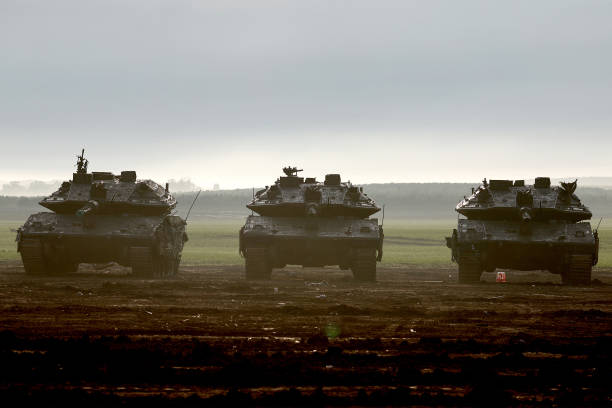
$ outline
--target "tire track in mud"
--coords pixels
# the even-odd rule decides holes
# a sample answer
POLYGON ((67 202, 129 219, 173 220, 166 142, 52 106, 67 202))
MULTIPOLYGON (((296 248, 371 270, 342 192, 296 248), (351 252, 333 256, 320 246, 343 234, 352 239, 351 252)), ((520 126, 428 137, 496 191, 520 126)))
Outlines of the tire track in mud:
POLYGON ((120 269, 99 273, 87 271, 70 276, 46 278, 22 275, 17 264, 0 266, 0 356, 0 387, 4 395, 25 399, 32 403, 105 405, 117 403, 141 405, 162 402, 188 406, 193 404, 290 405, 492 405, 496 406, 609 405, 612 394, 607 383, 611 376, 612 318, 612 273, 597 271, 598 286, 572 288, 558 285, 547 274, 511 273, 507 284, 459 285, 448 280, 449 270, 382 268, 378 284, 354 284, 345 272, 334 269, 305 270, 294 268, 281 272, 270 282, 244 282, 241 267, 184 267, 179 278, 161 281, 133 279, 120 269))

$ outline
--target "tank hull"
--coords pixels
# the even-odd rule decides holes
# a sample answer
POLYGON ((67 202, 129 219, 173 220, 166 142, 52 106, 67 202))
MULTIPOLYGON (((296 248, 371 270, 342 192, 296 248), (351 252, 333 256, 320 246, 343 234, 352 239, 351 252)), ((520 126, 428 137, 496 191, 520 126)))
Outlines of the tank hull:
MULTIPOLYGON (((247 205, 248 208, 263 216, 278 217, 293 217, 300 218, 304 216, 309 203, 298 202, 298 203, 269 204, 247 205)), ((325 217, 337 217, 366 218, 380 210, 376 207, 362 207, 339 205, 327 205, 321 206, 316 202, 318 215, 325 217)))
POLYGON ((140 216, 95 215, 79 216, 72 214, 43 213, 32 214, 18 233, 18 250, 21 254, 26 272, 36 274, 48 274, 74 272, 80 263, 100 263, 115 262, 121 265, 131 267, 134 273, 144 276, 157 277, 176 274, 183 246, 187 238, 185 232, 185 222, 176 216, 140 216))
POLYGON ((597 263, 599 242, 596 232, 592 231, 590 223, 542 222, 523 223, 515 221, 461 219, 458 223, 458 227, 447 240, 447 246, 452 249, 452 259, 459 263, 461 276, 461 269, 471 270, 472 280, 480 279, 480 272, 485 271, 493 272, 497 268, 507 268, 519 270, 545 270, 562 275, 564 281, 575 281, 572 270, 581 269, 581 271, 574 271, 582 276, 577 283, 588 283, 585 276, 588 272, 588 281, 590 282, 590 268, 597 263))
MULTIPOLYGON (((362 280, 375 280, 376 261, 381 259, 382 253, 383 232, 376 219, 333 218, 321 217, 270 217, 253 215, 248 217, 244 227, 240 231, 240 252, 247 260, 247 270, 249 259, 249 251, 259 251, 257 256, 265 258, 263 269, 281 268, 288 264, 310 267, 318 267, 330 265, 338 265, 343 269, 353 269, 353 274, 360 275, 360 266, 368 270, 369 277, 362 280)), ((269 277, 269 273, 265 272, 262 277, 269 277)))

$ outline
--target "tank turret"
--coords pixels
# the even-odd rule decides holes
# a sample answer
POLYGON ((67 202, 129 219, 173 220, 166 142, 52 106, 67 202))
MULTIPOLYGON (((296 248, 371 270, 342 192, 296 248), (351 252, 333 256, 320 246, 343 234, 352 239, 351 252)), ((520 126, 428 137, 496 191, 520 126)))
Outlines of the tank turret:
MULTIPOLYGON (((80 156, 77 156, 77 170, 73 175, 72 180, 64 182, 57 191, 42 200, 39 204, 54 212, 64 214, 75 214, 94 200, 96 204, 96 214, 120 214, 125 213, 136 214, 159 215, 169 214, 176 205, 176 199, 164 188, 151 180, 138 180, 135 171, 122 171, 120 175, 115 175, 110 172, 87 172, 88 162, 84 157, 84 149, 80 156)), ((88 209, 85 213, 92 213, 88 209)))
POLYGON ((464 198, 456 207, 456 211, 470 219, 509 220, 522 218, 521 209, 526 208, 531 208, 532 219, 540 221, 557 219, 575 222, 591 219, 592 214, 588 208, 582 204, 580 200, 574 193, 577 186, 577 180, 569 183, 560 183, 560 186, 552 186, 549 177, 537 177, 533 185, 525 185, 524 180, 497 180, 483 181, 482 185, 475 189, 469 197, 464 198))
POLYGON ((349 182, 342 182, 339 174, 327 174, 323 183, 317 182, 315 178, 307 178, 299 177, 297 173, 303 171, 293 167, 284 167, 283 171, 285 176, 279 177, 274 184, 257 192, 247 207, 260 215, 269 216, 290 216, 294 217, 315 216, 329 217, 342 216, 361 218, 366 218, 380 210, 372 199, 367 196, 360 187, 354 186, 349 182))

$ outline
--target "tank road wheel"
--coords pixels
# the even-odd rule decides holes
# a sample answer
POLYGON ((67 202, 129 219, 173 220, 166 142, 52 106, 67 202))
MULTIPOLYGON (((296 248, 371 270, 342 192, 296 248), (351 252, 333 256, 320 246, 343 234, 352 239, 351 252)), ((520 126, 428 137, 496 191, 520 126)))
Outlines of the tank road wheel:
POLYGON ((24 239, 20 242, 19 247, 23 264, 26 274, 41 275, 48 273, 48 272, 43 252, 43 247, 41 241, 37 239, 24 239))
POLYGON ((173 276, 177 275, 178 271, 178 267, 180 263, 180 255, 171 255, 167 256, 162 256, 158 258, 159 268, 161 277, 166 277, 173 276))
POLYGON ((372 248, 355 248, 351 268, 354 279, 361 282, 376 282, 376 250, 372 248))
POLYGON ((130 261, 132 269, 132 274, 135 276, 149 278, 157 278, 161 277, 161 265, 154 258, 152 251, 150 247, 130 247, 130 261))
POLYGON ((269 261, 266 248, 254 248, 246 248, 245 259, 245 278, 251 280, 270 280, 272 268, 269 261))
POLYGON ((75 273, 78 271, 79 265, 78 263, 70 263, 66 264, 66 271, 69 273, 75 273))
POLYGON ((178 273, 179 268, 181 260, 181 254, 179 254, 171 258, 171 263, 169 272, 169 276, 176 276, 178 273))
POLYGON ((458 279, 459 283, 475 283, 479 282, 482 272, 482 266, 479 257, 475 254, 471 253, 469 254, 460 254, 458 261, 458 279))
POLYGON ((57 275, 61 275, 73 273, 77 272, 78 268, 78 263, 62 262, 48 262, 48 270, 52 273, 57 275))
POLYGON ((569 262, 562 276, 562 283, 570 285, 587 285, 591 283, 592 261, 592 255, 570 255, 569 262))
POLYGON ((38 275, 60 275, 77 272, 78 268, 78 263, 62 261, 60 257, 56 254, 52 253, 50 259, 44 255, 43 244, 40 239, 25 239, 20 242, 20 251, 25 271, 27 274, 38 275))

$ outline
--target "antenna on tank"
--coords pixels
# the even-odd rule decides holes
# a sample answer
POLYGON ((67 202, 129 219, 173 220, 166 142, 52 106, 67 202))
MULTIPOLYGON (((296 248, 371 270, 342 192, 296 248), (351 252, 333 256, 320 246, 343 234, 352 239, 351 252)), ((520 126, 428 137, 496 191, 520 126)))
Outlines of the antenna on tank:
POLYGON ((595 232, 598 232, 598 230, 603 219, 603 217, 601 217, 598 223, 596 229, 595 227, 595 232))
POLYGON ((384 225, 385 211, 385 204, 383 204, 382 209, 382 216, 381 227, 385 226, 384 225))
POLYGON ((83 148, 80 156, 77 156, 77 163, 76 165, 77 169, 77 173, 87 173, 88 161, 84 156, 84 148, 83 148))
POLYGON ((185 218, 185 222, 187 222, 187 220, 189 217, 191 211, 202 190, 200 189, 196 195, 189 209, 185 218))

